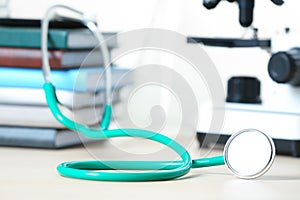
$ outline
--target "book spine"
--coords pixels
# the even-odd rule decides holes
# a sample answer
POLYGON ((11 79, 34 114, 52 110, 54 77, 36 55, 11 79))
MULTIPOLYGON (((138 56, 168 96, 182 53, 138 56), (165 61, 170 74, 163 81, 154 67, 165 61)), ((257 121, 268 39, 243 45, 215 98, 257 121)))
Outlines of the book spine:
MULTIPOLYGON (((43 106, 47 106, 46 98, 45 97, 44 90, 42 89, 17 88, 13 87, 13 88, 0 87, 0 104, 10 105, 43 106)), ((65 106, 71 109, 78 109, 86 107, 97 106, 102 106, 104 103, 104 92, 101 91, 96 93, 85 93, 69 91, 57 90, 56 92, 59 102, 65 106)), ((112 101, 115 103, 120 101, 119 91, 122 89, 118 88, 114 93, 112 101)))
MULTIPOLYGON (((103 78, 104 72, 103 68, 97 67, 92 67, 88 68, 77 69, 63 70, 51 70, 51 78, 52 82, 58 90, 65 90, 77 92, 92 92, 104 90, 105 86, 103 78)), ((0 87, 8 87, 31 88, 35 88, 42 89, 44 84, 44 78, 41 69, 19 68, 14 68, 0 67, 0 87)), ((123 86, 131 83, 130 78, 127 82, 123 80, 121 85, 118 85, 118 81, 124 74, 128 72, 126 69, 112 68, 112 87, 119 86, 123 86)))
MULTIPOLYGON (((48 33, 48 49, 87 49, 91 50, 98 45, 98 41, 95 38, 91 32, 86 29, 50 29, 48 33)), ((16 27, 10 27, 0 26, 0 46, 5 47, 30 48, 41 48, 41 32, 40 28, 16 27)), ((107 39, 107 45, 109 49, 117 48, 118 44, 117 38, 115 37, 115 33, 103 33, 105 39, 107 39)))
MULTIPOLYGON (((0 87, 9 87, 32 88, 37 88, 42 89, 44 82, 43 74, 41 69, 17 68, 0 67, 0 87)), ((56 87, 56 89, 63 90, 82 92, 86 92, 88 90, 87 85, 88 78, 91 71, 97 73, 97 74, 101 73, 104 69, 97 69, 91 70, 91 68, 86 68, 84 69, 57 70, 51 70, 51 78, 52 82, 56 87)), ((101 85, 101 88, 98 87, 97 89, 104 89, 101 85)))
MULTIPOLYGON (((0 26, 19 27, 35 27, 37 28, 41 27, 42 23, 42 21, 38 19, 33 19, 15 18, 0 18, 0 26)), ((49 27, 52 28, 66 28, 71 29, 86 28, 84 24, 79 21, 75 20, 74 20, 71 18, 65 18, 62 20, 51 20, 49 23, 49 27)))
MULTIPOLYGON (((40 49, 16 48, 7 48, 4 47, 0 48, 0 66, 16 67, 41 68, 42 64, 42 60, 41 51, 40 49)), ((62 69, 66 68, 66 67, 62 65, 62 57, 63 51, 61 50, 53 50, 49 51, 49 61, 52 69, 62 69)))
MULTIPOLYGON (((0 67, 0 86, 3 87, 9 87, 32 88, 43 88, 44 81, 43 77, 42 70, 38 69, 20 68, 14 68, 0 67)), ((68 90, 73 90, 73 86, 75 81, 76 81, 76 77, 70 77, 68 72, 70 71, 66 70, 52 70, 51 75, 52 80, 55 85, 57 86, 57 89, 68 90)))
POLYGON ((65 129, 46 128, 24 127, 2 126, 0 128, 0 146, 26 147, 35 148, 44 148, 53 149, 69 147, 70 146, 79 145, 83 143, 92 141, 91 139, 84 137, 78 135, 78 133, 65 129))
POLYGON ((5 146, 15 146, 26 147, 47 148, 55 148, 55 139, 56 131, 55 129, 35 128, 25 128, 9 127, 4 126, 0 127, 0 145, 5 146))
MULTIPOLYGON (((7 27, 0 27, 0 46, 9 47, 13 47, 34 48, 40 48, 41 46, 41 32, 39 28, 7 27)), ((68 37, 69 30, 63 29, 53 29, 49 31, 48 49, 68 49, 67 42, 67 35, 68 37)))

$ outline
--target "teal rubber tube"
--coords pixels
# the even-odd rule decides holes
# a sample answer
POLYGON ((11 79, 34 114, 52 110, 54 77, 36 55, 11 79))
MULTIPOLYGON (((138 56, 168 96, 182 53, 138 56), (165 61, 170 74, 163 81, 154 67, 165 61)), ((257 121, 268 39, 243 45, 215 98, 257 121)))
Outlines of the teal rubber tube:
POLYGON ((214 156, 216 157, 206 158, 196 159, 192 160, 192 168, 198 168, 214 166, 223 165, 225 164, 224 157, 225 156, 214 156))
POLYGON ((137 129, 118 129, 108 130, 111 116, 111 105, 106 105, 100 129, 94 129, 82 124, 72 121, 63 115, 58 106, 58 102, 55 91, 55 87, 50 83, 45 83, 44 88, 48 105, 56 119, 68 128, 72 130, 77 131, 88 137, 96 139, 104 139, 116 137, 138 137, 152 140, 167 146, 177 153, 181 158, 183 160, 169 161, 99 161, 101 160, 65 162, 56 167, 60 175, 67 177, 81 179, 103 181, 154 181, 175 179, 188 173, 191 168, 195 168, 211 166, 224 164, 224 157, 220 156, 212 158, 207 158, 192 160, 187 150, 178 143, 170 138, 161 134, 150 131, 137 129), (120 170, 130 170, 126 172, 117 171, 120 170), (106 170, 115 170, 113 171, 104 171, 106 170))

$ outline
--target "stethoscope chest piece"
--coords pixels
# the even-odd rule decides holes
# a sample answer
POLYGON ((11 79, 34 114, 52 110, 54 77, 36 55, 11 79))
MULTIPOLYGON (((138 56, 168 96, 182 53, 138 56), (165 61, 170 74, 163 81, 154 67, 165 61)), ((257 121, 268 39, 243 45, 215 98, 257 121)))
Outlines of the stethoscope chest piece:
POLYGON ((245 179, 253 179, 261 176, 267 172, 270 168, 273 163, 275 156, 275 146, 272 139, 267 135, 257 130, 253 129, 245 129, 231 136, 227 142, 224 149, 224 160, 227 167, 234 175, 240 178, 245 179))

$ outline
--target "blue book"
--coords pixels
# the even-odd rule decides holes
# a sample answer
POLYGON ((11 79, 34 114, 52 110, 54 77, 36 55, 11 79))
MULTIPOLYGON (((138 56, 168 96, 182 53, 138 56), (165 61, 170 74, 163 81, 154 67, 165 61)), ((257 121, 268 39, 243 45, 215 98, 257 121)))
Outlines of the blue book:
MULTIPOLYGON (((91 68, 88 68, 64 70, 51 70, 51 80, 52 82, 58 90, 66 90, 78 92, 89 92, 100 91, 104 89, 104 69, 100 67, 95 67, 91 68)), ((43 88, 44 80, 43 74, 41 69, 20 68, 16 68, 0 67, 0 87, 6 87, 29 88, 36 88, 40 89, 43 88)), ((128 76, 124 79, 121 78, 128 72, 128 69, 112 67, 112 87, 116 87, 123 86, 132 82, 128 76)))

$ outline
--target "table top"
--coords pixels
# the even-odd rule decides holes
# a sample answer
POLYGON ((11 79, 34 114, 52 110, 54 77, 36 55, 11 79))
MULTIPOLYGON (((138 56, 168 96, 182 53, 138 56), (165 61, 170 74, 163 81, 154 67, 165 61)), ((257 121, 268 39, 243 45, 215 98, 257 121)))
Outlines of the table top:
MULTIPOLYGON (((137 139, 115 139, 96 142, 89 145, 57 150, 53 150, 22 148, 2 147, 0 149, 1 158, 0 173, 0 199, 29 199, 33 200, 38 199, 96 199, 152 199, 184 199, 188 198, 213 199, 299 199, 300 193, 299 184, 300 186, 300 158, 296 158, 283 156, 276 156, 275 161, 271 169, 264 176, 254 180, 245 180, 239 179, 230 174, 225 165, 206 168, 193 169, 186 175, 178 179, 169 181, 143 182, 107 182, 80 180, 62 177, 56 172, 56 166, 62 162, 74 160, 83 160, 94 159, 99 156, 102 159, 121 159, 115 154, 120 151, 112 150, 112 145, 123 152, 127 152, 126 156, 122 156, 122 159, 131 159, 135 157, 132 152, 138 152, 143 158, 143 154, 148 154, 147 149, 154 147, 156 153, 163 154, 165 153, 154 144, 148 142, 146 146, 144 141, 137 139)), ((199 157, 200 153, 200 148, 196 140, 187 148, 193 158, 199 157)), ((222 151, 213 149, 208 155, 219 155, 222 151)))

